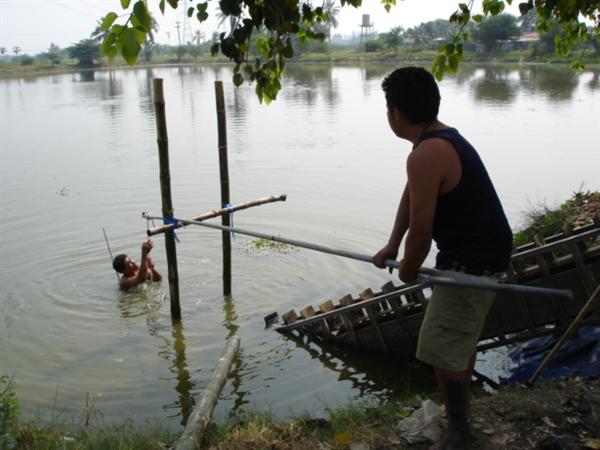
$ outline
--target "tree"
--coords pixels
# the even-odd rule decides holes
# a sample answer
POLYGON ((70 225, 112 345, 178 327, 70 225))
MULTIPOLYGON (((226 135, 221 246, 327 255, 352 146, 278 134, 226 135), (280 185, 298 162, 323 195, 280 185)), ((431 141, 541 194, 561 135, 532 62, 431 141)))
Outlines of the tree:
MULTIPOLYGON (((325 34, 316 30, 316 26, 327 23, 328 18, 322 6, 313 6, 309 0, 219 0, 220 13, 234 20, 236 26, 228 33, 220 33, 218 41, 211 48, 211 54, 221 53, 235 63, 233 81, 237 87, 246 80, 255 83, 258 98, 267 102, 274 100, 281 87, 280 80, 286 60, 294 56, 292 37, 297 36, 300 42, 325 39, 325 34), (256 56, 250 54, 250 41, 254 32, 263 31, 267 37, 260 41, 260 50, 256 56)), ((555 44, 557 54, 567 54, 576 43, 600 35, 600 0, 522 0, 519 6, 522 15, 535 8, 538 18, 536 29, 544 32, 554 21, 564 27, 555 44), (593 27, 588 30, 585 20, 593 22, 593 27)), ((124 10, 128 10, 125 22, 117 23, 119 15, 113 11, 105 15, 101 22, 101 29, 106 32, 102 44, 102 52, 112 59, 119 52, 129 64, 135 64, 146 34, 151 31, 151 18, 144 0, 119 0, 124 10)), ((485 17, 500 15, 511 0, 481 0, 483 14, 472 14, 474 0, 467 3, 460 3, 456 12, 448 20, 458 26, 449 43, 440 46, 432 68, 434 75, 440 80, 447 72, 456 72, 462 58, 463 44, 470 39, 467 25, 471 23, 481 23, 485 17)), ((187 7, 187 14, 203 22, 208 18, 208 0, 196 0, 196 7, 187 7)), ((188 3, 181 0, 158 0, 160 9, 163 14, 167 3, 174 9, 188 3)), ((362 0, 339 0, 342 6, 360 7, 362 0)), ((396 4, 396 0, 380 0, 387 11, 396 4)), ((582 64, 576 60, 572 66, 581 68, 582 64)))
POLYGON ((0 54, 2 58, 3 60, 5 55, 6 55, 7 51, 6 47, 0 47, 0 54))
POLYGON ((60 53, 60 47, 53 43, 51 43, 48 50, 47 54, 47 58, 51 61, 51 63, 55 65, 60 63, 61 58, 60 53))
POLYGON ((404 30, 401 26, 397 26, 392 28, 388 33, 385 33, 380 36, 381 40, 383 41, 387 48, 393 48, 397 54, 398 52, 398 47, 402 44, 403 38, 403 34, 404 30))
POLYGON ((332 27, 336 29, 339 24, 337 17, 340 12, 340 7, 337 5, 335 0, 324 0, 322 5, 322 9, 325 15, 326 15, 325 24, 327 31, 327 37, 330 44, 331 44, 331 31, 332 27))
POLYGON ((509 14, 501 14, 496 16, 492 16, 483 20, 473 31, 473 37, 475 41, 481 43, 487 52, 496 50, 503 41, 506 41, 519 34, 519 30, 516 17, 509 14))
POLYGON ((13 52, 17 57, 20 52, 21 52, 21 48, 19 46, 15 46, 14 48, 13 46, 13 52))
POLYGON ((93 39, 84 39, 75 44, 67 49, 69 56, 78 60, 78 65, 84 67, 90 67, 95 66, 100 55, 100 49, 98 43, 93 39))

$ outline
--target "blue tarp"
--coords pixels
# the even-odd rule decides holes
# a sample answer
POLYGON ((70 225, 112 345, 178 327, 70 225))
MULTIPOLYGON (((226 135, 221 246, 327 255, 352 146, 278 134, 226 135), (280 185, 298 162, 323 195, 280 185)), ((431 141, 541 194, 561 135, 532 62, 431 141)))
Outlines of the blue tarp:
MULTIPOLYGON (((549 379, 565 378, 574 375, 585 377, 591 377, 600 376, 600 326, 587 326, 580 326, 573 338, 566 341, 542 374, 540 378, 549 379)), ((510 354, 511 364, 508 377, 500 379, 501 383, 510 384, 524 382, 529 379, 560 338, 560 336, 547 336, 530 340, 514 347, 510 354)))

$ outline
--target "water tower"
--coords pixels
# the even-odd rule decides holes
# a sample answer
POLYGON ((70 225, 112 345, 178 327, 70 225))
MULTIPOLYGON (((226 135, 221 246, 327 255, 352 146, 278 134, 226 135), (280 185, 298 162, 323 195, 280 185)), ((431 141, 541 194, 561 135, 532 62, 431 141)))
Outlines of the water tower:
POLYGON ((369 14, 362 14, 362 22, 360 26, 361 30, 360 37, 360 41, 361 43, 367 40, 374 38, 375 36, 374 24, 371 22, 369 14))

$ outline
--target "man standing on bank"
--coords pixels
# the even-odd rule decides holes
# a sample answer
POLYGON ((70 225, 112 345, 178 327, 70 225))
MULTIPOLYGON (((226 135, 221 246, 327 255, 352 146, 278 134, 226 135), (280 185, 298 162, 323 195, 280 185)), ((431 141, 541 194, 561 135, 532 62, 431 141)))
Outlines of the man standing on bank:
MULTIPOLYGON (((389 241, 373 258, 373 263, 382 269, 386 259, 396 259, 401 241, 406 233, 404 255, 399 266, 399 278, 406 283, 414 281, 421 266, 429 252, 432 240, 436 242, 439 252, 436 258, 436 268, 445 271, 460 271, 475 276, 493 275, 505 271, 509 264, 512 245, 512 233, 493 185, 477 152, 454 128, 449 127, 437 120, 440 98, 438 87, 432 75, 421 67, 407 67, 395 70, 382 82, 387 104, 387 116, 390 127, 397 136, 412 142, 413 148, 407 159, 406 167, 408 180, 402 195, 389 241)), ((419 336, 416 355, 418 359, 433 366, 446 410, 448 425, 445 436, 431 449, 469 449, 472 439, 468 423, 469 407, 469 390, 475 359, 476 347, 486 316, 495 296, 494 292, 461 287, 435 286, 424 317, 419 336)))
POLYGON ((113 268, 119 273, 123 274, 119 281, 121 289, 126 290, 134 287, 147 281, 162 281, 162 275, 155 269, 153 260, 149 255, 153 247, 153 242, 149 239, 142 244, 141 253, 141 261, 139 266, 130 257, 125 254, 120 254, 115 257, 113 261, 113 268))

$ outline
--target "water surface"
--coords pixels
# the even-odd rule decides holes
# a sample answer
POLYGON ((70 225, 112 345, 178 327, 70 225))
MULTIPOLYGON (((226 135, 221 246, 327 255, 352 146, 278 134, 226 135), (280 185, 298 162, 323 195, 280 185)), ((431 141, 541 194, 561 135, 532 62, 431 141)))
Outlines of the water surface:
MULTIPOLYGON (((221 296, 221 233, 196 227, 179 231, 178 253, 183 326, 170 325, 166 283, 130 293, 119 292, 102 232, 105 226, 113 253, 127 252, 137 259, 147 226, 140 212, 161 213, 158 162, 151 88, 153 77, 164 78, 171 162, 171 178, 176 216, 189 217, 220 207, 214 79, 225 81, 232 203, 286 192, 288 201, 235 213, 234 225, 368 254, 385 244, 405 180, 404 162, 411 144, 398 140, 388 128, 381 82, 392 66, 289 66, 280 99, 269 106, 259 104, 251 86, 232 87, 229 67, 177 67, 89 72, 0 82, 0 372, 16 376, 18 398, 26 414, 80 416, 88 395, 106 420, 165 418, 174 426, 180 426, 206 382, 230 334, 240 335, 242 346, 215 413, 217 420, 242 409, 269 409, 282 416, 308 410, 317 415, 327 407, 357 399, 377 400, 432 386, 431 374, 412 366, 408 370, 386 356, 333 354, 330 349, 287 339, 264 327, 263 317, 274 311, 282 312, 380 286, 394 277, 367 264, 304 250, 256 250, 251 239, 238 235, 233 242, 233 297, 226 300, 221 296)), ((528 209, 544 204, 553 207, 579 189, 600 189, 600 109, 599 72, 588 70, 580 75, 559 67, 465 66, 458 76, 442 81, 440 120, 459 129, 481 152, 513 227, 521 224, 528 209)), ((157 236, 153 257, 166 275, 163 239, 157 236)))

